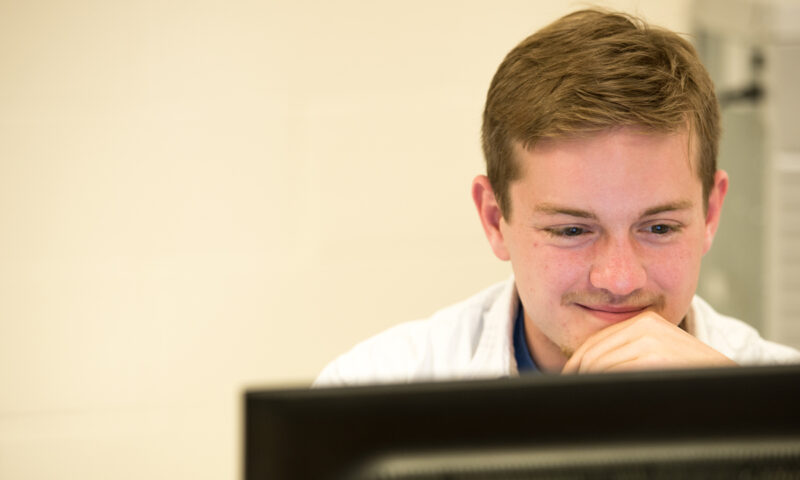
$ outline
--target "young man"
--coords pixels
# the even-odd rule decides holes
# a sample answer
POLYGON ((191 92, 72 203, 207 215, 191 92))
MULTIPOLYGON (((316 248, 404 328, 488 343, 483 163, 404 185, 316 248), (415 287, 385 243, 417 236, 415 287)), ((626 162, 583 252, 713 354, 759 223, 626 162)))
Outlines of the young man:
POLYGON ((475 178, 471 192, 485 232, 495 256, 511 262, 514 278, 433 315, 430 319, 402 324, 356 346, 324 369, 314 385, 327 385, 504 376, 530 371, 550 373, 602 372, 634 369, 726 366, 800 361, 800 352, 764 340, 744 322, 720 315, 695 294, 702 257, 712 245, 728 185, 727 173, 716 168, 719 133, 719 110, 711 80, 690 44, 673 33, 620 14, 586 10, 567 15, 524 40, 503 60, 489 88, 483 120, 483 145, 488 175, 475 178))

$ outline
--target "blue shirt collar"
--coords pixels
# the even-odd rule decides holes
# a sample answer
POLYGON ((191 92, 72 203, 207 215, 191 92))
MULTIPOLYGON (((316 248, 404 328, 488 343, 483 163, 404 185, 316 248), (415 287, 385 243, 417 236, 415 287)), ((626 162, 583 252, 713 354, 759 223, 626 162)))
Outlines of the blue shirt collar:
POLYGON ((539 370, 533 359, 528 346, 525 333, 524 311, 521 302, 518 307, 514 328, 513 339, 514 353, 517 364, 517 369, 520 374, 538 373, 539 370))

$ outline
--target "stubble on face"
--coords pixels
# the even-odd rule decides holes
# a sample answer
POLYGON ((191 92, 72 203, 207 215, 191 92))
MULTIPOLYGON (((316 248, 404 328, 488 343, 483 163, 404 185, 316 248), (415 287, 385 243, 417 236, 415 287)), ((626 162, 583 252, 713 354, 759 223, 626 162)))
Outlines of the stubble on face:
MULTIPOLYGON (((666 304, 666 297, 662 294, 653 294, 641 291, 637 291, 625 296, 616 296, 606 291, 600 291, 594 292, 568 292, 561 296, 561 307, 567 307, 573 305, 583 305, 587 306, 598 305, 603 305, 619 307, 630 307, 636 309, 640 308, 653 311, 662 315, 665 310, 666 304)), ((560 343, 556 343, 564 357, 569 359, 581 345, 569 345, 560 343)), ((579 340, 582 342, 586 341, 588 337, 579 340)))
POLYGON ((568 360, 571 358, 577 348, 572 348, 568 346, 564 345, 560 345, 560 350, 563 356, 568 360))
POLYGON ((657 312, 663 312, 666 306, 666 297, 662 294, 653 294, 638 290, 626 296, 616 296, 604 290, 600 290, 596 292, 567 292, 561 296, 561 306, 568 306, 576 304, 588 306, 597 305, 609 305, 617 307, 623 307, 640 308, 645 307, 657 312))

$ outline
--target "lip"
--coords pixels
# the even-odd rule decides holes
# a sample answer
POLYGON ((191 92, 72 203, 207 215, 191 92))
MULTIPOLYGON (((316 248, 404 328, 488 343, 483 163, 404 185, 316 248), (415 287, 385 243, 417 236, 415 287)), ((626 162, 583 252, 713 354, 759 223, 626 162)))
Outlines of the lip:
POLYGON ((579 307, 593 316, 607 322, 615 323, 623 321, 634 317, 647 309, 647 306, 629 306, 607 305, 589 305, 575 304, 579 307))

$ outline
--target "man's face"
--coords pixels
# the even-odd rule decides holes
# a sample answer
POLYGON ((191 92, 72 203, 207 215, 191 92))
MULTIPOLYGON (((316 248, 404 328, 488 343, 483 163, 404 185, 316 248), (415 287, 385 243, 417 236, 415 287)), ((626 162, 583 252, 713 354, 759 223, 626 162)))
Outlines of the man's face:
POLYGON ((719 173, 707 216, 704 210, 702 188, 694 161, 690 159, 688 133, 658 134, 623 128, 583 138, 541 141, 533 150, 516 147, 515 157, 523 175, 510 186, 511 219, 499 219, 500 245, 493 245, 498 256, 511 261, 520 298, 524 308, 528 340, 537 358, 558 358, 561 363, 593 333, 647 310, 652 310, 674 324, 679 324, 688 311, 697 283, 702 256, 711 245, 727 183, 724 172, 719 173))

